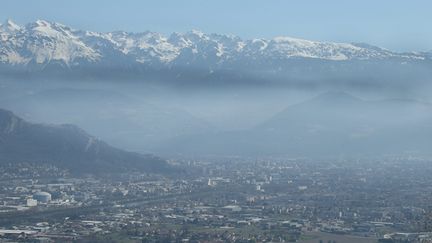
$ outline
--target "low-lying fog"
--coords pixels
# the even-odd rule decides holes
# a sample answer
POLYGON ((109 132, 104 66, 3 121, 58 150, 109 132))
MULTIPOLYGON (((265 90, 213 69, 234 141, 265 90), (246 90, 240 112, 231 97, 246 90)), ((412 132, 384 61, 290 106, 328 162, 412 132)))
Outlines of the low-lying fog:
POLYGON ((422 87, 409 90, 403 89, 337 87, 303 88, 277 86, 250 86, 242 85, 229 87, 211 86, 197 88, 161 85, 154 82, 89 80, 84 81, 36 80, 3 80, 0 84, 0 108, 8 109, 30 121, 54 124, 65 123, 78 125, 89 133, 115 146, 136 152, 151 152, 162 155, 198 155, 202 154, 227 155, 247 155, 288 154, 293 156, 355 154, 416 153, 427 153, 432 140, 432 107, 428 89, 422 87))

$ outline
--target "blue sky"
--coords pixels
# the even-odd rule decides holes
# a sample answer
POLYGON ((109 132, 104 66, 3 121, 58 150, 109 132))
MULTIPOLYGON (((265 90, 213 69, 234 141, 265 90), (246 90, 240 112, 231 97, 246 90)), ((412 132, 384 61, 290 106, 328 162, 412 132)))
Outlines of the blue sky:
POLYGON ((345 42, 365 42, 398 51, 425 50, 432 50, 432 1, 428 0, 266 0, 259 1, 255 0, 153 0, 72 0, 68 1, 58 0, 2 0, 0 8, 0 20, 10 18, 21 25, 39 19, 60 22, 78 29, 101 31, 123 30, 137 32, 148 30, 161 32, 166 34, 176 31, 180 32, 196 29, 206 32, 233 34, 246 38, 262 37, 269 38, 276 36, 289 36, 315 40, 345 42))

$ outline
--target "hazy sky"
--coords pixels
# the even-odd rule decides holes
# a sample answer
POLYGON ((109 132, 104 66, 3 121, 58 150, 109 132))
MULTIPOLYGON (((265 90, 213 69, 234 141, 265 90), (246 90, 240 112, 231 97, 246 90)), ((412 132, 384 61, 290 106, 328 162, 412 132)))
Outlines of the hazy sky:
POLYGON ((0 5, 0 18, 4 20, 10 18, 19 24, 23 24, 39 19, 60 22, 75 28, 99 31, 123 30, 138 32, 148 30, 156 31, 168 34, 175 31, 181 32, 193 29, 218 33, 235 34, 244 38, 284 36, 289 36, 315 40, 346 42, 364 42, 399 51, 422 50, 432 50, 432 0, 426 0, 260 0, 171 0, 155 0, 151 1, 139 0, 72 0, 68 1, 58 0, 1 0, 0 5))

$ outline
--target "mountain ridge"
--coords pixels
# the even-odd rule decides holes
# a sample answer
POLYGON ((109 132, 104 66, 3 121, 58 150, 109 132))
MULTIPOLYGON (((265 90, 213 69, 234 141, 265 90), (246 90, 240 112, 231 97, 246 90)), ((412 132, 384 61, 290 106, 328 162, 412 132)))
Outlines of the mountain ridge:
POLYGON ((107 173, 126 172, 132 170, 140 170, 145 172, 162 173, 172 170, 164 160, 152 155, 143 155, 125 151, 115 148, 96 138, 87 134, 85 131, 73 125, 51 125, 32 123, 26 121, 15 115, 11 111, 0 109, 0 163, 17 162, 49 163, 70 171, 76 173, 107 173))
POLYGON ((432 128, 431 124, 432 118, 432 104, 409 100, 401 100, 397 103, 387 100, 370 101, 361 99, 344 92, 327 92, 320 95, 287 107, 260 124, 247 130, 183 137, 161 148, 160 151, 166 150, 181 154, 205 154, 229 156, 265 156, 282 155, 286 156, 327 157, 336 156, 343 154, 366 156, 384 154, 395 154, 399 155, 412 152, 429 155, 430 153, 429 145, 431 141, 432 128))
POLYGON ((207 34, 194 30, 184 33, 174 32, 169 37, 156 32, 147 31, 139 33, 134 33, 122 31, 100 32, 77 30, 62 24, 39 20, 21 27, 10 20, 0 26, 0 64, 15 66, 41 66, 58 62, 68 67, 86 66, 91 64, 137 66, 148 65, 154 67, 181 67, 200 64, 208 68, 227 68, 231 65, 243 62, 257 63, 264 60, 289 60, 295 58, 316 59, 332 61, 399 59, 404 60, 427 60, 430 55, 413 52, 409 53, 398 53, 367 44, 322 42, 289 37, 277 37, 270 39, 242 39, 234 35, 207 34))

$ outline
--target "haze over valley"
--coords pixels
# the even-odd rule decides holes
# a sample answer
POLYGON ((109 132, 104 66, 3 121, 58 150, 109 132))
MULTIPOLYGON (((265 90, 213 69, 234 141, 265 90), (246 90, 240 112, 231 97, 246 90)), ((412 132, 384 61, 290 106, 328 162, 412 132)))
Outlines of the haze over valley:
POLYGON ((155 32, 131 33, 121 31, 102 33, 74 29, 65 25, 41 20, 21 26, 8 19, 0 28, 2 39, 1 55, 2 81, 2 108, 9 109, 31 121, 52 124, 74 124, 115 146, 134 152, 190 156, 215 154, 221 156, 245 155, 250 156, 281 154, 295 156, 320 155, 382 154, 384 149, 388 154, 428 153, 430 126, 430 99, 427 94, 432 63, 430 52, 399 53, 365 44, 352 44, 311 41, 285 37, 245 40, 235 36, 219 34, 207 34, 197 31, 174 33, 167 37, 155 32), (332 147, 319 146, 325 141, 333 140, 332 147), (373 143, 379 144, 383 148, 369 147, 373 143), (115 69, 115 75, 108 74, 115 69), (419 133, 425 138, 419 139, 419 133))
POLYGON ((432 37, 424 23, 430 23, 429 3, 366 0, 360 4, 346 1, 243 1, 199 2, 195 0, 180 2, 170 1, 82 1, 69 2, 8 0, 0 10, 0 18, 6 19, 0 26, 0 242, 203 242, 273 242, 334 243, 339 242, 391 243, 404 242, 423 243, 432 242, 432 51, 429 44, 432 37))

